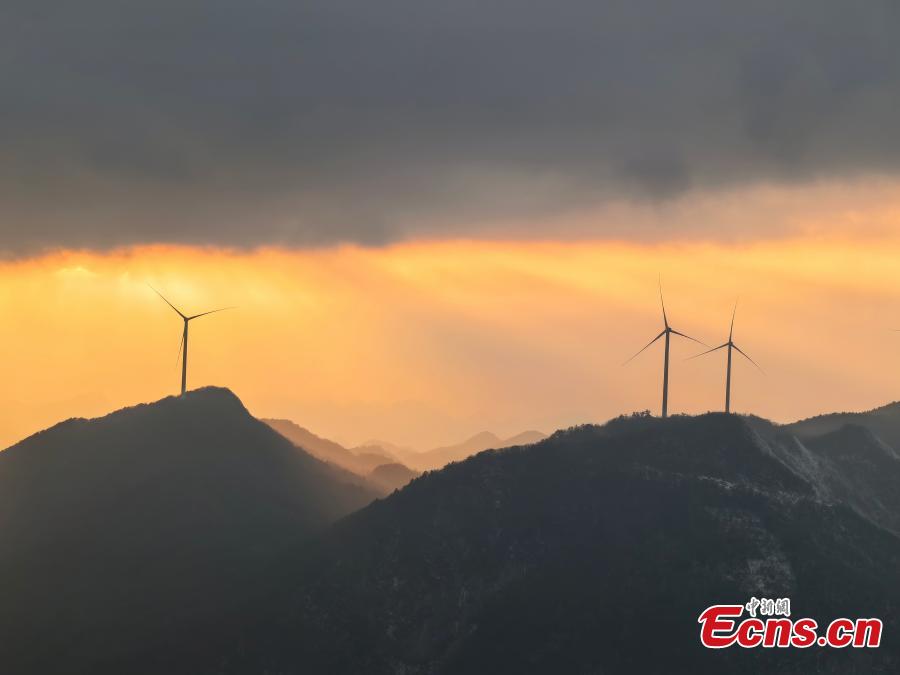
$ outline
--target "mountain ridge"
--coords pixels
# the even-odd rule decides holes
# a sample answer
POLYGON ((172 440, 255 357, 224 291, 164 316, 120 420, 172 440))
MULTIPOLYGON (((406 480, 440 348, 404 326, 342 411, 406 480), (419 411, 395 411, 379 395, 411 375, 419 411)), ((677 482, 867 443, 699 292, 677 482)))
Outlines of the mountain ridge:
POLYGON ((479 432, 461 442, 424 451, 416 451, 383 441, 371 440, 361 445, 348 448, 336 442, 317 435, 293 421, 285 418, 261 418, 264 422, 297 445, 320 458, 365 477, 380 465, 397 463, 418 471, 423 471, 439 469, 451 462, 460 460, 487 449, 531 444, 546 438, 546 434, 533 430, 527 430, 505 439, 489 431, 479 432))
POLYGON ((845 671, 890 672, 900 663, 897 644, 864 651, 750 650, 703 651, 697 640, 696 618, 708 604, 746 601, 750 597, 790 597, 797 616, 881 616, 887 636, 900 627, 896 604, 900 598, 900 536, 879 524, 879 512, 862 513, 867 504, 848 505, 839 499, 824 499, 812 476, 785 462, 779 449, 739 416, 718 414, 662 419, 639 416, 561 430, 534 446, 484 452, 425 475, 398 492, 342 519, 319 537, 315 546, 296 562, 303 571, 261 635, 250 630, 242 636, 263 659, 253 665, 291 674, 301 663, 314 672, 499 673, 546 672, 796 673, 845 671), (642 637, 652 633, 656 648, 648 651, 642 637))
POLYGON ((362 476, 366 475, 379 465, 398 461, 393 455, 376 446, 365 446, 349 449, 334 441, 320 436, 291 420, 282 418, 261 418, 263 422, 297 446, 312 454, 320 459, 362 476))
POLYGON ((415 468, 422 470, 430 470, 439 469, 452 462, 462 461, 468 457, 488 449, 495 449, 535 443, 546 438, 546 435, 536 431, 525 431, 504 440, 492 432, 482 431, 457 444, 443 446, 408 456, 408 462, 415 468))
POLYGON ((0 663, 12 673, 114 672, 167 672, 176 667, 182 634, 214 635, 216 620, 227 626, 241 606, 257 593, 258 579, 278 557, 328 524, 375 499, 380 493, 355 476, 312 457, 251 416, 232 391, 206 387, 152 403, 129 407, 99 418, 69 420, 32 435, 0 453, 0 578, 17 580, 4 586, 4 602, 0 604, 0 663))
POLYGON ((209 389, 117 411, 103 418, 66 420, 0 453, 0 578, 19 580, 0 608, 0 661, 20 675, 56 672, 206 674, 358 672, 408 675, 553 672, 784 673, 897 672, 899 647, 887 639, 880 650, 702 650, 697 643, 696 618, 706 606, 758 597, 790 597, 797 616, 880 616, 888 636, 900 631, 899 455, 870 428, 845 424, 820 435, 795 436, 788 427, 757 418, 717 413, 664 419, 638 414, 557 431, 539 443, 487 450, 422 475, 384 499, 376 499, 350 474, 311 456, 249 413, 232 391, 209 389), (647 631, 656 639, 655 650, 646 650, 647 631))

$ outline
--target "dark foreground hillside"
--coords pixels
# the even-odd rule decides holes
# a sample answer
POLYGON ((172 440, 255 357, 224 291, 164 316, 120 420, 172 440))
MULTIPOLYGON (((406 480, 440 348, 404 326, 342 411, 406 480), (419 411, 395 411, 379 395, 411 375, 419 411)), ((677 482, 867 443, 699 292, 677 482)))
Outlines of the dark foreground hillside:
POLYGON ((663 420, 641 416, 562 431, 532 446, 489 451, 418 478, 388 498, 370 503, 374 492, 356 477, 310 457, 250 415, 230 391, 207 389, 89 421, 67 421, 0 454, 0 672, 21 675, 245 674, 668 673, 900 673, 899 454, 869 427, 840 425, 802 434, 759 420, 719 414, 663 420), (881 649, 703 650, 699 644, 698 614, 710 604, 746 602, 750 597, 791 598, 794 618, 880 617, 886 622, 881 649))
POLYGON ((799 459, 813 457, 811 467, 823 468, 834 448, 782 447, 790 438, 765 437, 737 416, 709 415, 697 418, 635 418, 560 432, 533 447, 486 452, 417 479, 403 490, 341 521, 283 568, 276 591, 249 616, 227 659, 208 672, 247 673, 803 673, 895 673, 900 669, 900 540, 864 499, 851 506, 814 470, 799 470, 799 459), (839 617, 881 617, 886 623, 881 649, 704 650, 699 644, 697 617, 709 604, 746 602, 750 597, 791 598, 794 618, 810 616, 824 623, 839 617))
POLYGON ((375 493, 354 477, 314 459, 251 416, 230 391, 210 388, 123 410, 97 420, 71 420, 28 438, 0 455, 0 673, 15 675, 71 673, 167 673, 186 668, 195 654, 207 665, 243 607, 262 588, 272 562, 310 534, 371 501, 375 493))

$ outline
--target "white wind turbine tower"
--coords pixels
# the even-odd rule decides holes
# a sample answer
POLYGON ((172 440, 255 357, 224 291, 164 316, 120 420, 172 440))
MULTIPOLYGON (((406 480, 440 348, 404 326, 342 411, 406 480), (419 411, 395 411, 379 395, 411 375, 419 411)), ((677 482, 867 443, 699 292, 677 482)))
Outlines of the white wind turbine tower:
POLYGON ((188 336, 189 322, 203 316, 233 308, 229 307, 221 308, 189 316, 186 315, 178 309, 156 289, 150 286, 181 318, 183 321, 183 331, 181 343, 179 350, 182 357, 181 395, 185 395, 186 389, 187 360, 188 354, 188 336))
POLYGON ((761 367, 735 344, 733 340, 733 332, 737 303, 736 301, 734 308, 727 342, 696 355, 690 358, 696 358, 727 347, 726 387, 725 394, 725 412, 730 414, 732 367, 732 350, 736 351, 742 355, 758 369, 763 372, 761 367))
POLYGON ((635 354, 624 363, 627 364, 661 338, 665 338, 663 377, 662 398, 662 417, 666 419, 668 408, 668 393, 669 373, 670 351, 670 338, 673 334, 693 341, 704 346, 709 346, 704 343, 696 339, 676 330, 669 325, 665 308, 661 284, 659 291, 664 324, 664 330, 654 338, 635 354))

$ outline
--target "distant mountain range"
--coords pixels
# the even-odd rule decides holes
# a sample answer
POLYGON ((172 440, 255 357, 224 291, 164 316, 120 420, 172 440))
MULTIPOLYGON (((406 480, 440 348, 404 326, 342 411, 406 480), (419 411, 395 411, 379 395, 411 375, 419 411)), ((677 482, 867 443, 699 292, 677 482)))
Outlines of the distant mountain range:
POLYGON ((526 431, 510 438, 503 439, 490 432, 482 432, 458 444, 437 448, 424 452, 406 455, 404 459, 412 466, 421 470, 428 470, 441 468, 452 462, 461 461, 473 455, 488 449, 499 449, 515 446, 532 444, 544 439, 546 435, 537 431, 526 431))
POLYGON ((387 453, 398 458, 403 458, 410 454, 418 454, 416 450, 408 447, 399 445, 380 439, 369 439, 361 445, 366 446, 376 446, 381 448, 387 453))
POLYGON ((526 431, 504 440, 491 432, 481 432, 458 444, 436 448, 425 452, 419 452, 383 441, 371 440, 364 445, 349 449, 333 441, 321 437, 289 420, 283 419, 263 419, 263 421, 297 445, 319 458, 356 473, 365 476, 382 464, 399 464, 414 468, 413 476, 420 471, 439 469, 452 462, 463 460, 484 450, 531 444, 546 438, 546 434, 536 431, 526 431))
POLYGON ((367 475, 377 467, 384 464, 396 463, 400 461, 397 457, 389 453, 379 446, 369 445, 349 449, 333 441, 323 438, 287 419, 264 419, 263 421, 294 444, 320 459, 363 476, 367 475))
MULTIPOLYGON (((661 419, 640 415, 564 430, 536 443, 481 434, 465 444, 434 450, 435 461, 515 440, 515 447, 485 451, 417 478, 387 498, 372 501, 416 473, 402 464, 385 461, 361 476, 319 461, 247 413, 228 390, 205 389, 94 419, 67 421, 0 452, 0 671, 22 675, 63 673, 205 675, 356 673, 412 675, 470 673, 873 673, 900 673, 900 424, 900 405, 848 417, 828 416, 781 427, 759 418, 719 414, 661 419), (710 603, 744 603, 751 597, 791 597, 793 615, 828 620, 842 616, 883 618, 885 639, 880 649, 701 649, 696 618, 710 603)), ((332 443, 305 431, 307 444, 349 461, 332 443)))

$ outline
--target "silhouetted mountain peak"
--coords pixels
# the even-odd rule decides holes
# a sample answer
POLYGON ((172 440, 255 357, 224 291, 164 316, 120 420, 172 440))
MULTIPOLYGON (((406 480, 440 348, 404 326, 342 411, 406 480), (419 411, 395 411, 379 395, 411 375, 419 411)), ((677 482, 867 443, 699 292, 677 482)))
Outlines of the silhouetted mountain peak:
POLYGON ((17 578, 16 586, 6 588, 0 612, 0 632, 30 637, 0 644, 0 661, 12 672, 57 672, 64 662, 74 672, 116 672, 116 659, 133 659, 140 650, 143 672, 172 672, 179 656, 166 644, 174 639, 181 649, 189 649, 177 636, 193 632, 198 622, 245 602, 274 558, 295 542, 369 502, 379 494, 358 477, 316 459, 249 414, 237 396, 227 389, 209 387, 123 409, 95 419, 74 419, 33 435, 0 454, 0 578, 17 578), (64 595, 69 613, 46 612, 43 608, 57 605, 64 595), (18 652, 27 642, 47 649, 18 652))
POLYGON ((436 448, 422 453, 410 453, 404 458, 408 463, 417 468, 424 470, 440 468, 452 462, 460 461, 470 456, 488 449, 496 449, 519 445, 528 445, 547 437, 543 434, 535 431, 527 431, 505 440, 490 431, 483 431, 458 444, 436 448))
POLYGON ((368 476, 370 481, 382 487, 387 493, 403 487, 421 474, 411 469, 400 463, 389 463, 380 465, 373 469, 368 476))
POLYGON ((75 433, 96 423, 115 425, 139 422, 150 417, 156 417, 160 421, 167 416, 174 423, 192 418, 211 422, 215 421, 231 423, 241 420, 255 420, 237 396, 228 388, 208 386, 186 392, 184 396, 172 395, 150 403, 143 403, 123 408, 96 418, 70 418, 36 433, 11 446, 8 450, 12 450, 20 446, 29 445, 36 439, 44 440, 59 434, 75 433))
POLYGON ((167 400, 171 399, 179 401, 185 404, 191 404, 199 401, 212 402, 218 402, 221 404, 231 405, 244 411, 248 412, 239 397, 229 388, 210 385, 187 391, 184 396, 172 395, 162 400, 167 400))
POLYGON ((488 431, 482 431, 472 436, 463 443, 477 444, 490 443, 495 443, 501 440, 496 434, 488 431))
POLYGON ((532 430, 527 430, 506 439, 502 442, 507 446, 524 445, 536 443, 546 438, 548 436, 540 431, 532 430))
POLYGON ((161 414, 170 415, 176 418, 187 419, 193 418, 199 420, 224 423, 245 422, 259 423, 249 412, 237 395, 228 388, 210 386, 187 391, 183 396, 173 395, 162 399, 154 403, 144 404, 149 408, 156 408, 161 414))

